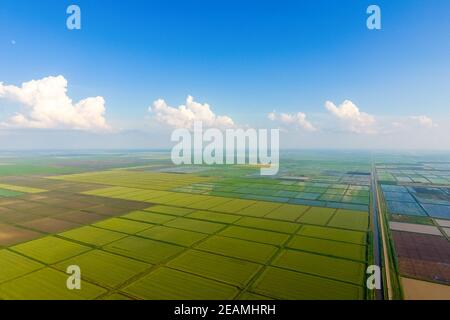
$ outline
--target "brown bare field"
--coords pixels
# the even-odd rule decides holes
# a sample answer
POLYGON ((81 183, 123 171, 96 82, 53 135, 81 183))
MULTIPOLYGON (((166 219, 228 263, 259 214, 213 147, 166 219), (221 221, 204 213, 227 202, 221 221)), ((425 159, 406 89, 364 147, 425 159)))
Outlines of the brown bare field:
POLYGON ((76 223, 57 219, 51 218, 43 218, 25 222, 21 223, 18 225, 31 229, 46 233, 57 233, 65 231, 74 228, 78 227, 81 225, 76 223))
POLYGON ((113 216, 118 216, 126 213, 129 212, 129 209, 111 206, 109 205, 100 205, 92 207, 91 207, 85 211, 102 215, 113 216))
POLYGON ((392 230, 410 232, 425 234, 435 235, 442 236, 442 234, 438 228, 434 226, 432 226, 417 224, 408 223, 394 222, 390 221, 392 222, 389 223, 391 231, 392 230))
POLYGON ((450 286, 433 283, 409 278, 402 277, 401 280, 404 292, 404 296, 405 300, 450 300, 450 286))
POLYGON ((0 225, 0 246, 9 246, 23 242, 38 238, 43 235, 37 232, 16 227, 7 225, 0 225))
POLYGON ((55 216, 55 218, 72 222, 83 224, 89 224, 102 220, 107 218, 105 216, 93 213, 80 211, 70 211, 66 213, 65 213, 55 216))
POLYGON ((47 217, 61 214, 62 213, 66 212, 69 210, 59 207, 50 205, 38 204, 40 205, 29 210, 24 210, 20 211, 28 214, 32 216, 36 216, 47 217))
MULTIPOLYGON (((30 214, 20 212, 7 208, 0 207, 0 223, 14 223, 31 220, 30 219, 30 214)), ((35 215, 31 217, 35 218, 35 215)))
POLYGON ((401 274, 421 279, 441 282, 444 283, 450 283, 450 244, 447 239, 441 236, 419 234, 415 233, 398 231, 392 231, 395 247, 398 258, 400 270, 401 274))

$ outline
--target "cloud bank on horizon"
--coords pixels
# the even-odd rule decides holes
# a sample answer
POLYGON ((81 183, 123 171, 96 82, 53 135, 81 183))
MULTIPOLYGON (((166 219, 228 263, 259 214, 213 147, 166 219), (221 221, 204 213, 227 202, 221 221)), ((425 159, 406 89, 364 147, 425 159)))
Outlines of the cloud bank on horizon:
MULTIPOLYGON (((115 131, 105 118, 106 109, 105 100, 102 96, 85 98, 75 103, 67 94, 68 82, 63 75, 45 77, 41 79, 25 82, 19 86, 0 84, 0 101, 5 100, 21 106, 14 114, 0 121, 0 128, 4 130, 25 128, 42 129, 60 129, 84 131, 96 133, 101 132, 106 133, 115 131)), ((311 121, 309 116, 302 111, 291 113, 273 111, 267 114, 268 120, 288 131, 301 131, 310 133, 311 135, 330 134, 337 132, 345 133, 356 136, 375 136, 388 134, 397 135, 427 131, 431 132, 440 126, 434 120, 425 115, 405 116, 389 121, 382 117, 363 112, 355 103, 348 99, 337 105, 328 99, 324 105, 325 119, 311 121)), ((192 96, 188 95, 184 104, 174 107, 170 106, 164 99, 155 100, 148 109, 152 118, 163 127, 168 129, 183 128, 191 129, 195 121, 201 121, 205 127, 212 127, 220 129, 239 127, 230 115, 217 115, 209 104, 197 102, 192 96)))
POLYGON ((57 76, 50 76, 37 80, 33 80, 23 83, 20 87, 12 85, 5 85, 0 82, 0 98, 22 105, 24 109, 16 113, 4 122, 2 122, 2 127, 23 128, 58 129, 69 129, 91 131, 107 131, 111 129, 105 118, 105 100, 102 96, 84 98, 75 104, 67 94, 68 82, 62 75, 57 76))
POLYGON ((268 114, 268 119, 272 121, 276 121, 283 125, 286 125, 290 127, 298 128, 302 129, 306 131, 313 132, 317 130, 313 124, 306 119, 306 114, 302 112, 299 112, 295 114, 282 113, 278 114, 274 111, 268 114))
POLYGON ((411 116, 410 119, 414 121, 420 125, 420 126, 428 128, 434 128, 439 126, 429 117, 424 115, 419 115, 421 116, 411 116))
POLYGON ((268 114, 267 118, 282 125, 289 125, 288 128, 295 128, 310 132, 331 130, 350 134, 369 135, 391 134, 418 129, 433 129, 439 127, 432 118, 425 115, 407 116, 400 117, 394 121, 389 121, 382 117, 369 114, 361 111, 359 107, 353 102, 347 99, 338 106, 331 101, 327 100, 324 105, 328 113, 328 120, 333 125, 325 130, 305 119, 307 116, 304 112, 299 112, 295 114, 282 113, 278 114, 274 111, 268 114))

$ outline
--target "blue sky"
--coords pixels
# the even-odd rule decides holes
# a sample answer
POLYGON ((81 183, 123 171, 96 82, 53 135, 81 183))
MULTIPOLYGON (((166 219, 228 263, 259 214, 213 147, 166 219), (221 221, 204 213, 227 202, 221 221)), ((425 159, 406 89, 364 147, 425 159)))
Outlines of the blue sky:
MULTIPOLYGON (((61 75, 67 80, 69 97, 76 101, 101 95, 105 101, 105 118, 115 130, 113 136, 121 135, 121 144, 133 147, 161 147, 159 139, 144 138, 146 134, 155 137, 164 137, 164 123, 155 124, 154 114, 148 112, 148 107, 157 99, 162 98, 173 108, 184 103, 188 95, 192 95, 197 102, 209 104, 216 115, 225 115, 233 119, 234 124, 256 126, 282 126, 286 133, 286 147, 389 147, 394 133, 399 143, 420 125, 428 122, 419 121, 424 116, 433 121, 410 148, 430 147, 427 139, 442 136, 449 132, 447 126, 450 121, 450 18, 450 1, 371 1, 348 0, 290 1, 78 1, 44 0, 38 1, 0 0, 0 82, 20 87, 23 82, 61 75), (364 113, 377 119, 376 133, 365 130, 349 130, 352 119, 343 119, 323 107, 326 101, 331 101, 339 108, 346 99, 364 113), (380 5, 382 15, 382 30, 367 30, 366 25, 366 8, 371 4, 380 5), (66 9, 72 3, 81 7, 82 29, 70 31, 66 28, 66 9), (301 111, 318 131, 304 132, 301 122, 281 120, 281 114, 295 115, 301 111), (270 121, 266 115, 275 110, 278 120, 270 121), (297 136, 307 137, 308 143, 297 143, 297 136), (125 139, 131 132, 142 137, 125 139)), ((8 128, 2 134, 24 140, 28 136, 43 136, 42 141, 56 147, 67 144, 67 140, 47 128, 25 129, 30 134, 18 133, 22 128, 8 128)), ((0 121, 8 122, 9 117, 24 108, 18 102, 0 97, 0 121)), ((76 145, 103 144, 106 137, 82 132, 76 145)), ((78 135, 70 132, 70 142, 78 135)), ((6 148, 10 145, 4 141, 0 146, 6 148)), ((56 130, 72 130, 63 126, 56 130)))

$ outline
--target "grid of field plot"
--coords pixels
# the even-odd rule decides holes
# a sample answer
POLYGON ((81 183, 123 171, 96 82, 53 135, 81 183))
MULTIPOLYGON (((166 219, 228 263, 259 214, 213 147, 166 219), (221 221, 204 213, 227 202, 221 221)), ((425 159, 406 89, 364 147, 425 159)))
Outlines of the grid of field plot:
POLYGON ((173 191, 222 196, 227 197, 268 201, 306 205, 321 206, 337 208, 346 208, 360 210, 367 210, 369 202, 369 187, 366 185, 355 185, 344 183, 339 183, 333 184, 321 182, 276 181, 272 181, 268 183, 249 181, 249 179, 223 179, 219 181, 206 183, 196 183, 186 186, 175 188, 173 191))
MULTIPOLYGON (((295 160, 295 155, 287 156, 282 165, 277 179, 249 179, 244 177, 257 177, 260 173, 254 169, 252 173, 242 168, 224 171, 228 168, 204 170, 198 173, 203 176, 220 177, 205 183, 195 183, 173 189, 173 191, 207 194, 227 197, 249 199, 306 205, 367 211, 369 202, 370 168, 367 159, 355 161, 343 161, 321 160, 324 155, 322 153, 313 160, 307 160, 303 159, 295 160), (233 172, 240 172, 241 175, 229 174, 233 172)), ((163 169, 160 171, 167 171, 171 169, 163 169)))
POLYGON ((190 174, 176 175, 164 172, 146 172, 142 174, 138 171, 108 171, 92 174, 79 174, 64 178, 75 181, 112 185, 131 188, 160 190, 226 197, 242 199, 257 200, 315 206, 319 206, 367 211, 370 197, 369 179, 365 176, 364 181, 354 181, 348 180, 344 183, 311 182, 306 182, 294 180, 278 179, 227 178, 218 178, 213 175, 209 175, 197 176, 190 174))
POLYGON ((450 168, 447 163, 433 163, 429 162, 417 163, 412 162, 408 164, 397 164, 381 165, 377 167, 378 177, 389 220, 389 225, 391 237, 394 247, 396 259, 401 276, 415 281, 401 281, 407 285, 404 289, 406 296, 415 296, 409 291, 417 289, 417 284, 425 290, 430 286, 422 281, 450 285, 450 239, 446 227, 450 222, 450 168), (408 286, 414 283, 414 288, 408 286))
POLYGON ((286 191, 305 192, 304 188, 321 188, 321 194, 333 194, 324 190, 334 189, 339 197, 368 192, 367 188, 352 188, 348 185, 301 184, 278 179, 263 184, 261 180, 197 175, 192 173, 171 173, 133 169, 78 173, 62 176, 4 177, 1 182, 10 190, 19 187, 38 188, 18 191, 25 193, 0 199, 0 259, 3 267, 0 271, 0 299, 365 299, 365 271, 371 249, 368 242, 369 213, 365 210, 351 210, 347 208, 321 207, 304 204, 237 197, 227 194, 178 190, 200 185, 229 185, 231 190, 237 188, 262 189, 266 186, 278 186, 278 190, 267 188, 271 192, 286 191), (77 264, 82 270, 82 290, 66 290, 66 267, 77 264), (251 183, 264 185, 252 187, 251 183))
POLYGON ((404 184, 412 183, 425 184, 450 184, 450 169, 447 162, 414 162, 407 164, 398 163, 392 164, 383 164, 377 165, 377 170, 379 181, 386 182, 404 184))
POLYGON ((387 203, 389 213, 394 214, 429 217, 435 218, 450 219, 450 193, 448 187, 415 186, 387 185, 382 183, 381 187, 383 191, 384 197, 387 203))

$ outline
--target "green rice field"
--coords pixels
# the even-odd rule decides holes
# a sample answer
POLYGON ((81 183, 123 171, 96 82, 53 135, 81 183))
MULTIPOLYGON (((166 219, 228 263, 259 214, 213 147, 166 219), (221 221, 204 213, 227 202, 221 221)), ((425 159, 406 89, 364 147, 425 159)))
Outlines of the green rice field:
MULTIPOLYGON (((103 168, 94 161, 78 162, 45 157, 29 160, 40 165, 28 165, 22 158, 18 165, 13 161, 0 172, 0 259, 4 267, 0 269, 0 299, 248 299, 328 299, 333 291, 332 299, 371 299, 370 295, 364 288, 364 270, 370 259, 369 230, 369 180, 356 174, 368 172, 368 165, 351 162, 336 168, 336 175, 326 174, 329 163, 312 168, 289 162, 275 179, 265 179, 255 175, 256 169, 244 166, 174 167, 159 154, 153 161, 150 153, 129 156, 127 165, 110 155, 107 167, 103 168), (74 265, 81 269, 82 289, 74 291, 66 288, 67 268, 74 265), (149 165, 141 165, 144 156, 149 165), (303 178, 293 177, 302 171, 303 178)), ((104 158, 91 155, 101 163, 104 158)))
MULTIPOLYGON (((47 162, 47 166, 29 168, 21 159, 19 168, 11 158, 11 165, 19 171, 14 174, 13 169, 0 171, 0 299, 296 299, 374 299, 374 294, 366 288, 366 269, 373 261, 373 244, 371 197, 371 163, 368 157, 339 157, 339 162, 321 154, 287 157, 278 175, 270 178, 259 177, 255 168, 243 166, 194 166, 196 170, 171 165, 162 155, 142 152, 130 155, 126 164, 109 155, 107 168, 89 161, 77 166, 50 158, 38 159, 40 164, 47 162), (74 265, 81 269, 81 290, 69 290, 66 285, 68 277, 67 268, 74 265)), ((384 194, 386 215, 394 221, 434 225, 434 219, 448 219, 444 210, 435 210, 433 206, 446 206, 448 189, 441 184, 437 187, 432 182, 439 178, 421 173, 417 183, 428 183, 428 188, 441 188, 430 196, 431 190, 405 186, 397 172, 382 165, 377 171, 380 188, 384 194)), ((401 172, 413 181, 414 174, 401 172)))

